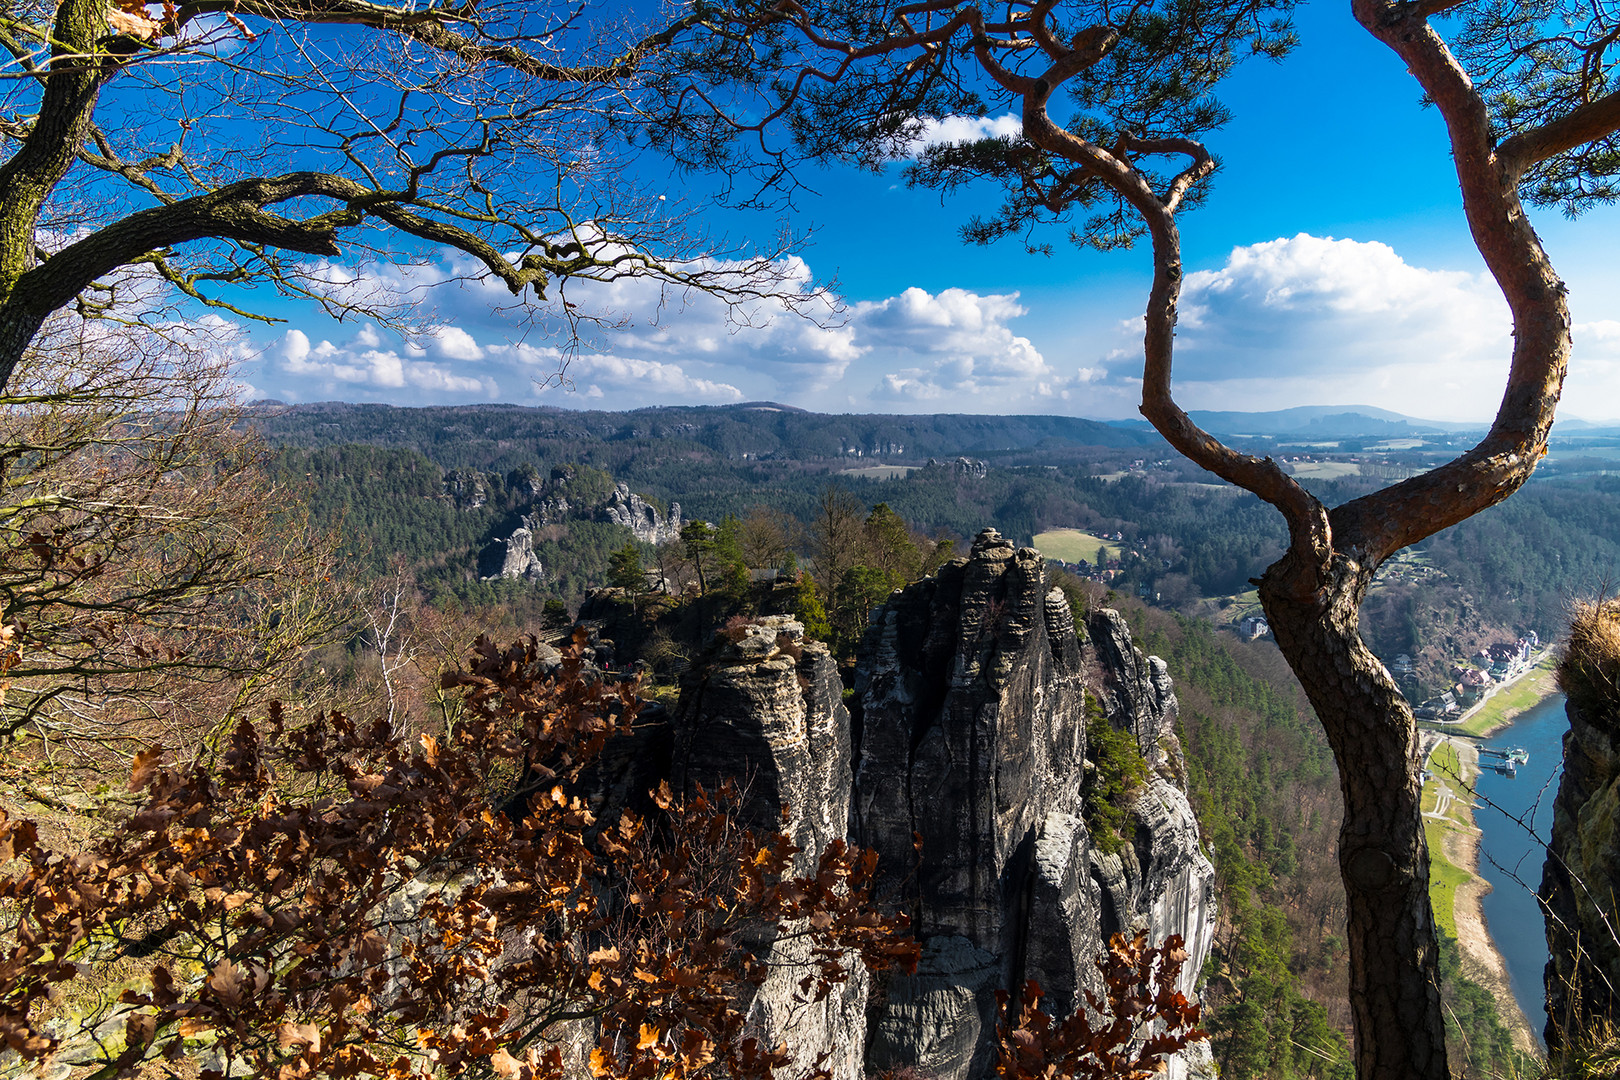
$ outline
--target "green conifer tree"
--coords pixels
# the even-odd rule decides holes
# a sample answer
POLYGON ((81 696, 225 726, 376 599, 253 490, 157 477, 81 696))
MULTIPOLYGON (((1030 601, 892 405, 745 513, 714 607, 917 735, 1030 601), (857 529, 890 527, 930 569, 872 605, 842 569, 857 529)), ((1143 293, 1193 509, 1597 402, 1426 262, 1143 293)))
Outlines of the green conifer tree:
POLYGON ((801 572, 798 576, 793 608, 793 616, 804 625, 806 637, 824 641, 831 637, 831 629, 823 603, 813 578, 807 572, 801 572))

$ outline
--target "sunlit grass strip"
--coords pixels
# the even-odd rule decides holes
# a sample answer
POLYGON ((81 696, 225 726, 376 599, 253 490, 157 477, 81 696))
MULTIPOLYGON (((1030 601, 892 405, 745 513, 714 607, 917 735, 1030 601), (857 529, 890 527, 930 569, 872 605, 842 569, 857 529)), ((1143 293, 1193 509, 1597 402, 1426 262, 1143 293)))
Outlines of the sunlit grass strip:
POLYGON ((1033 537, 1033 543, 1043 556, 1073 563, 1083 561, 1093 564, 1101 547, 1111 545, 1116 549, 1123 545, 1074 529, 1059 529, 1037 534, 1033 537))
POLYGON ((1429 895, 1436 923, 1443 933, 1455 938, 1457 934, 1455 907, 1457 889, 1475 877, 1447 857, 1445 839, 1454 833, 1475 831, 1472 810, 1472 775, 1465 776, 1456 746, 1444 741, 1431 754, 1428 763, 1430 778, 1424 786, 1421 804, 1426 815, 1437 813, 1444 789, 1450 788, 1451 801, 1440 818, 1425 816, 1424 825, 1430 860, 1429 895))
POLYGON ((1455 914, 1456 891, 1472 877, 1468 872, 1452 863, 1445 857, 1443 839, 1451 830, 1432 819, 1426 819, 1424 825, 1430 856, 1429 894, 1436 925, 1446 935, 1456 939, 1458 933, 1455 914))

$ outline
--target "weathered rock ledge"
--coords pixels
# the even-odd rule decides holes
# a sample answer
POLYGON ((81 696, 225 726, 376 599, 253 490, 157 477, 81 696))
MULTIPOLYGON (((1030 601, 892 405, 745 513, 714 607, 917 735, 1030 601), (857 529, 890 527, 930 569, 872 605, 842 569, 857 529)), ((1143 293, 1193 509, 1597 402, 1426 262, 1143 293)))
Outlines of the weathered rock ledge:
POLYGON ((1620 710, 1589 711, 1571 702, 1567 706, 1570 728, 1564 739, 1564 772, 1555 802, 1552 834, 1539 895, 1545 912, 1549 959, 1545 972, 1548 1018, 1545 1039, 1552 1050, 1563 1044, 1565 1031, 1576 1033, 1601 1027, 1603 1020, 1620 1018, 1620 917, 1616 916, 1615 897, 1620 895, 1620 710))

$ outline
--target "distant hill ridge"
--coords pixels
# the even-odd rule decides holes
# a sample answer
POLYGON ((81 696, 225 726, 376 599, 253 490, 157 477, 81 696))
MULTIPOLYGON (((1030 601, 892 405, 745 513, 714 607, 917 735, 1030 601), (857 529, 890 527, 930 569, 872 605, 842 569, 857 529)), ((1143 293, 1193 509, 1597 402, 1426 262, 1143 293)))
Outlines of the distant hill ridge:
POLYGON ((1159 435, 1077 417, 962 414, 821 414, 769 401, 719 406, 667 406, 615 412, 494 404, 406 408, 384 405, 328 402, 287 406, 261 406, 251 410, 252 422, 274 442, 309 446, 359 442, 419 446, 431 457, 434 444, 446 438, 519 442, 540 441, 674 439, 698 444, 730 457, 807 456, 920 460, 1068 445, 1152 450, 1155 454, 1169 452, 1159 435))

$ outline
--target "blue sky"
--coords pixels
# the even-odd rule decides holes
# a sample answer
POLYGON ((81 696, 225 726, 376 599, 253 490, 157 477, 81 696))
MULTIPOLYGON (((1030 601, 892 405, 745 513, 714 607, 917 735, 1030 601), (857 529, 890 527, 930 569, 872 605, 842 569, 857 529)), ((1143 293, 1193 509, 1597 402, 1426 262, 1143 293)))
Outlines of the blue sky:
MULTIPOLYGON (((560 367, 562 338, 543 312, 523 323, 491 310, 509 299, 501 290, 458 282, 424 290, 423 333, 410 340, 366 323, 335 323, 315 311, 288 307, 286 325, 254 331, 242 374, 252 394, 292 401, 339 399, 414 404, 491 400, 597 409, 769 399, 833 412, 1040 412, 1112 418, 1135 415, 1148 252, 1084 253, 1058 245, 1053 257, 1026 254, 1016 243, 966 247, 956 231, 974 210, 993 210, 994 192, 938 193, 904 188, 897 166, 882 174, 819 170, 801 175, 809 189, 789 216, 702 211, 717 236, 770 238, 783 228, 810 234, 786 269, 791 280, 836 280, 841 312, 816 305, 811 320, 759 303, 745 312, 745 326, 706 296, 674 301, 650 284, 622 283, 573 296, 626 321, 625 330, 591 335, 568 363, 566 385, 540 385, 560 367)), ((1300 405, 1374 405, 1437 420, 1479 420, 1492 414, 1505 374, 1509 336, 1505 309, 1468 237, 1438 114, 1420 106, 1418 90, 1395 57, 1356 26, 1342 2, 1307 4, 1297 15, 1303 46, 1283 63, 1252 62, 1232 80, 1225 95, 1236 119, 1205 141, 1224 163, 1209 203, 1181 217, 1187 280, 1176 364, 1178 397, 1189 408, 1261 410, 1300 405)), ((1591 421, 1620 418, 1620 274, 1612 256, 1620 239, 1620 209, 1611 206, 1570 222, 1547 210, 1533 218, 1571 292, 1577 345, 1563 411, 1591 421)), ((444 256, 412 271, 356 265, 341 268, 385 291, 457 276, 456 261, 444 256)), ((699 190, 648 162, 634 182, 667 187, 671 206, 701 205, 699 190)))

